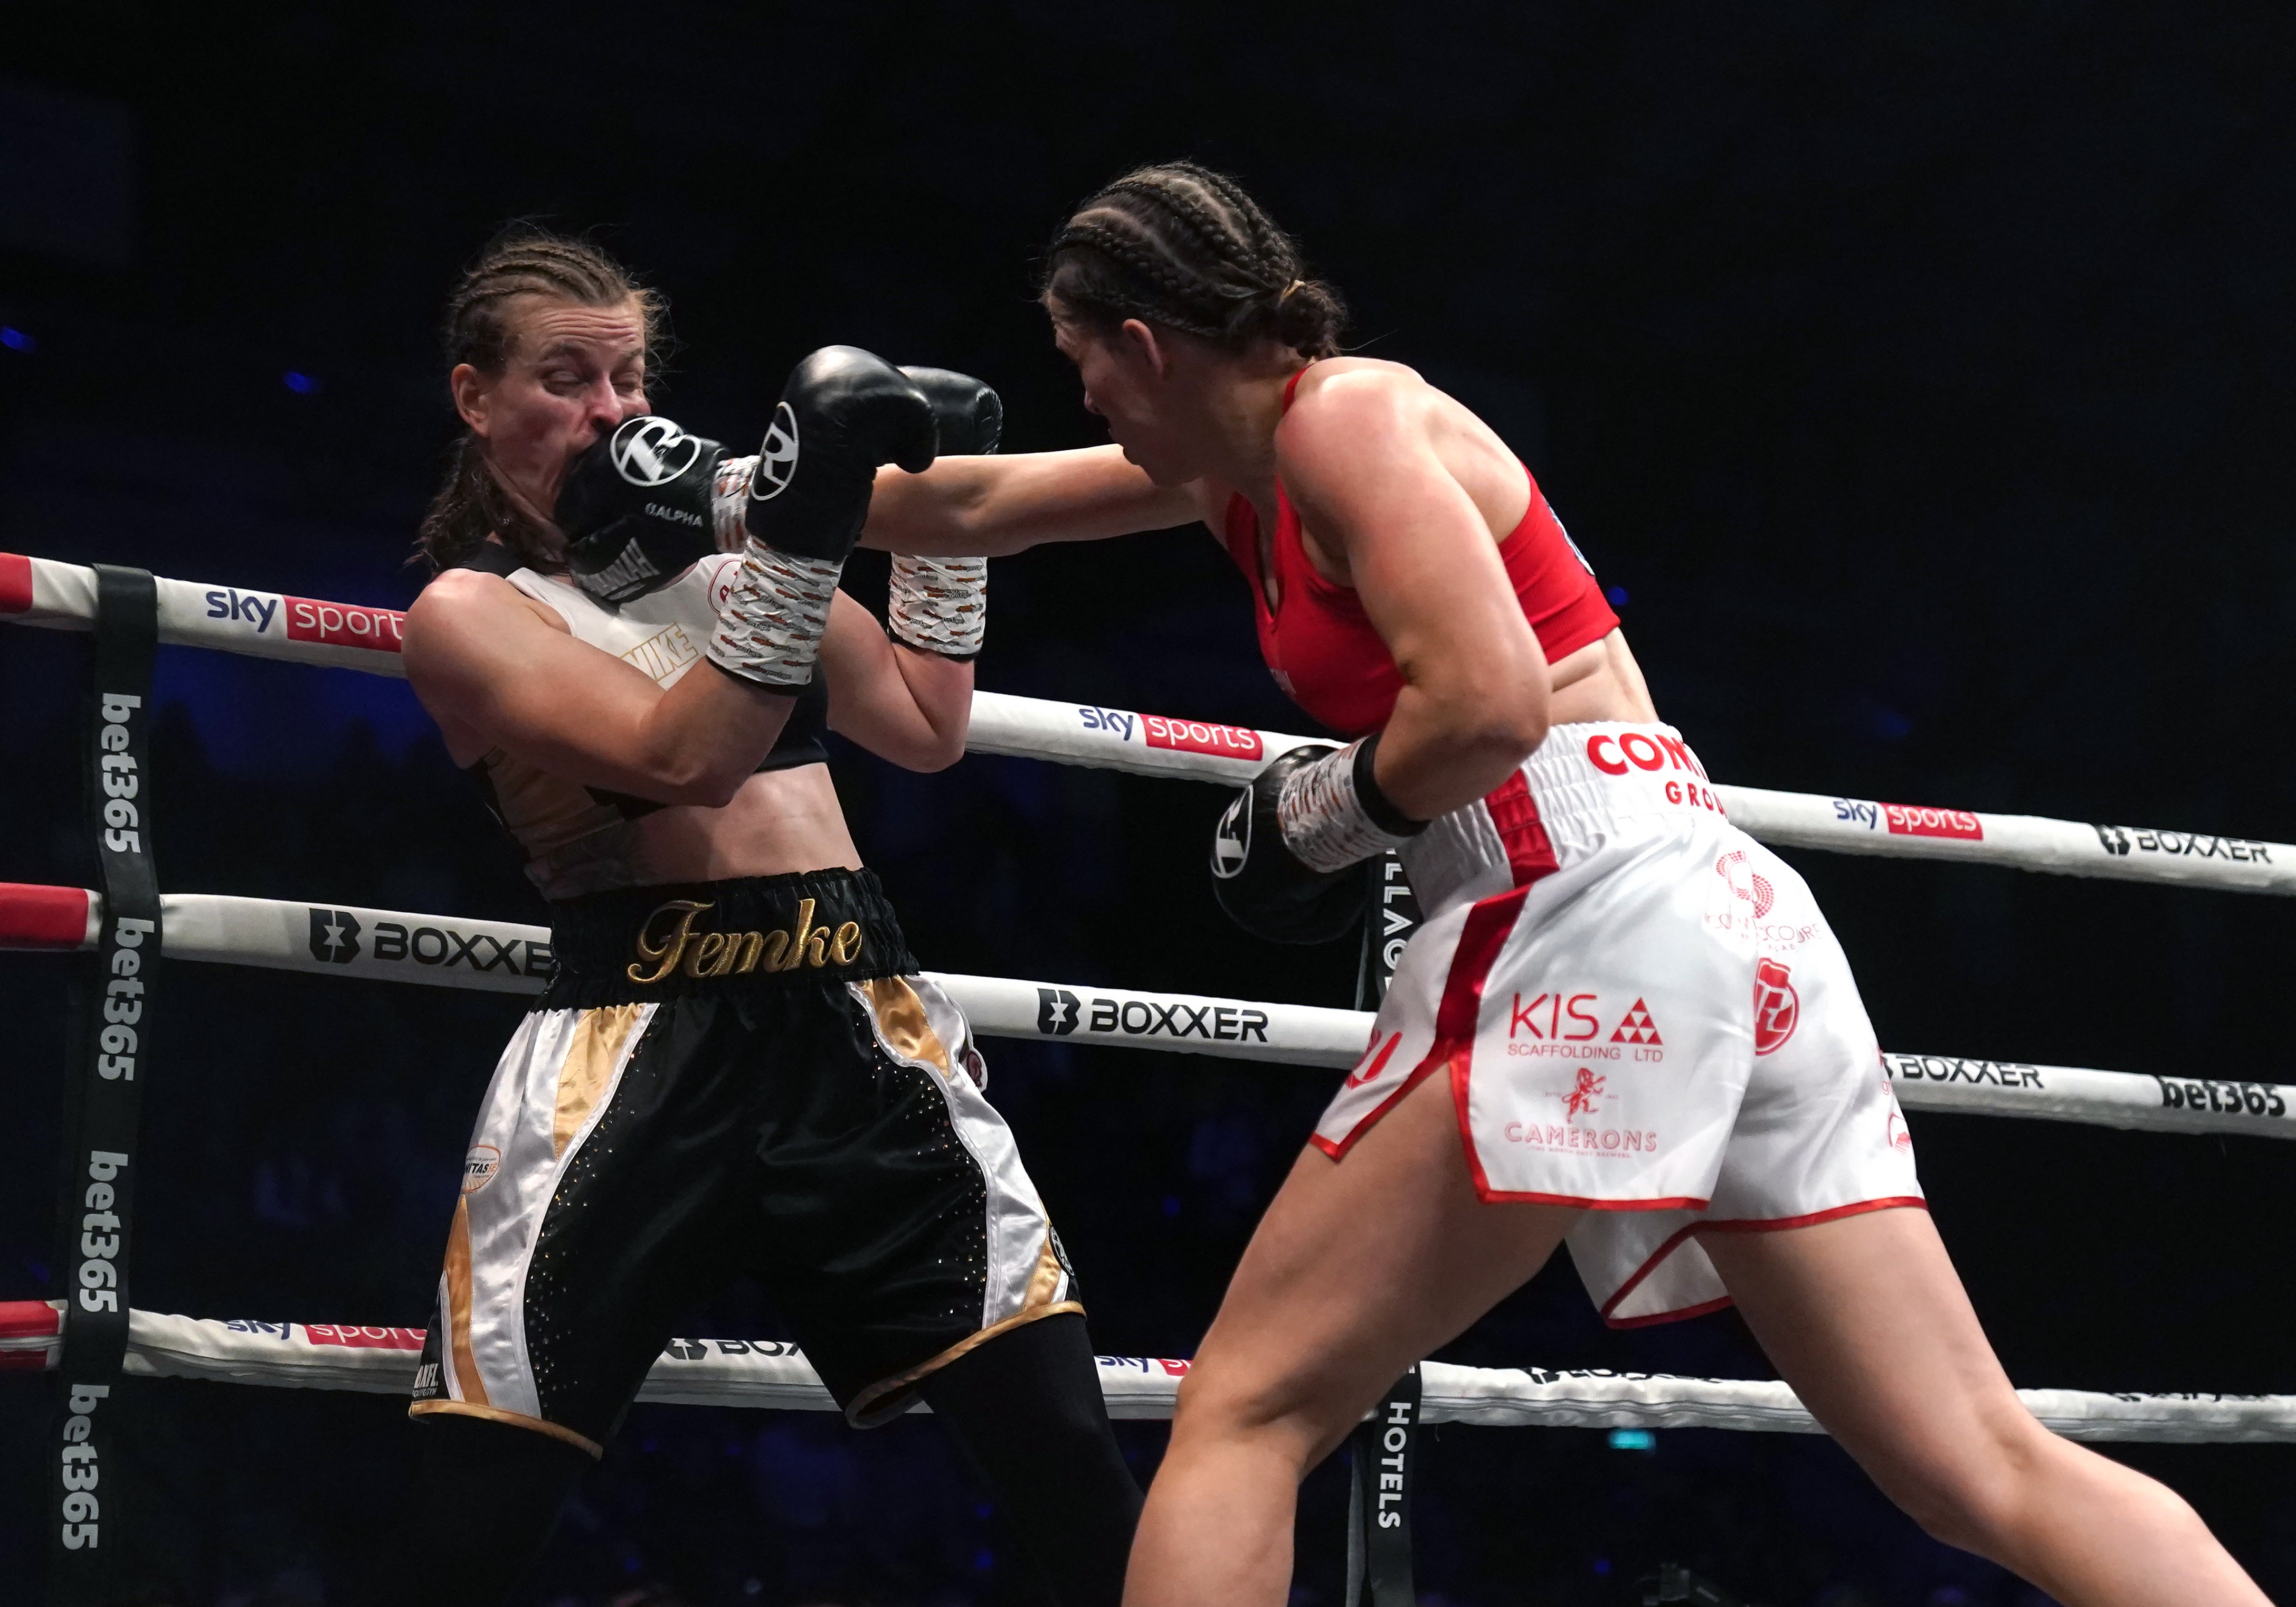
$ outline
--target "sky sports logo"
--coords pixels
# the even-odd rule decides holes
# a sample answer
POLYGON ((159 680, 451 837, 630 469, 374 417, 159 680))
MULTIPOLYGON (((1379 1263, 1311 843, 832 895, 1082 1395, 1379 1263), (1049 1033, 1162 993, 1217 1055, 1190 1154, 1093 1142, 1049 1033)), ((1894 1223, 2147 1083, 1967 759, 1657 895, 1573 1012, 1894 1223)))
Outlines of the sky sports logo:
POLYGON ((283 635, 286 640, 396 653, 402 649, 405 613, 395 610, 356 606, 290 595, 216 588, 202 593, 206 619, 244 627, 255 635, 283 635))
POLYGON ((350 911, 308 906, 308 948, 313 959, 325 964, 348 965, 364 955, 373 962, 403 963, 485 972, 501 971, 515 975, 546 980, 554 972, 554 957, 551 945, 517 937, 504 939, 487 932, 466 932, 450 926, 410 926, 397 921, 375 921, 371 931, 350 911))
POLYGON ((1103 733, 1127 744, 1136 742, 1150 748, 1254 760, 1263 757, 1264 744, 1257 730, 1086 705, 1075 706, 1084 731, 1103 733))
POLYGON ((1890 834, 1967 840, 1983 840, 1985 835, 1980 816, 1969 811, 1837 798, 1832 801, 1835 821, 1856 829, 1890 834))

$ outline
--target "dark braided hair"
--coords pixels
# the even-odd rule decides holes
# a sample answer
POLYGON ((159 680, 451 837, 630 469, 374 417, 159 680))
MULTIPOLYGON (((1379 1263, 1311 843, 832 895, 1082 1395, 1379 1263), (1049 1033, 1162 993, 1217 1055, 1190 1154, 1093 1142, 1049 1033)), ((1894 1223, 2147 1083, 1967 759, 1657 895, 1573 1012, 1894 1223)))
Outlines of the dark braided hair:
POLYGON ((1308 275, 1299 249, 1234 179, 1187 161, 1138 168, 1086 198, 1055 234, 1047 250, 1039 293, 1047 305, 1066 315, 1109 326, 1136 316, 1239 350, 1267 339, 1310 358, 1339 355, 1348 314, 1335 289, 1308 275))
MULTIPOLYGON (((618 307, 635 300, 642 314, 650 354, 661 339, 666 306, 657 292, 638 284, 629 271, 595 245, 523 221, 499 232, 463 273, 448 300, 441 334, 448 366, 467 363, 490 377, 504 372, 516 336, 511 305, 521 295, 539 295, 591 307, 618 307)), ((531 568, 558 569, 541 534, 508 496, 486 463, 483 440, 466 428, 449 451, 447 474, 420 526, 414 551, 434 573, 464 562, 494 533, 531 568)))

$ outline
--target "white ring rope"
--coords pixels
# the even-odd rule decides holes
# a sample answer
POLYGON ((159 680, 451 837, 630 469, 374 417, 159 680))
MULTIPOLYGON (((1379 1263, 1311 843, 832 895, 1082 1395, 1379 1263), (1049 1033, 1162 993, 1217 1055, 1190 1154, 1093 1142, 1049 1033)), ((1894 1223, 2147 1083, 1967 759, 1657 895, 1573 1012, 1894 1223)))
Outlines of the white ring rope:
MULTIPOLYGON (((1766 842, 1860 854, 1983 862, 2062 874, 2296 895, 2296 845, 2186 832, 1796 793, 1714 783, 1731 821, 1766 842)), ((1314 738, 982 692, 975 694, 967 750, 1224 783, 1246 782, 1271 758, 1314 738)), ((160 578, 157 581, 159 638, 163 642, 400 676, 401 611, 160 578)), ((0 553, 0 620, 63 629, 90 629, 96 605, 93 570, 48 560, 0 553)))
MULTIPOLYGON (((216 895, 163 894, 162 952, 168 958, 531 995, 542 988, 551 968, 548 929, 523 924, 216 895)), ((932 972, 983 1036, 1146 1048, 1336 1070, 1354 1065, 1370 1037, 1370 1013, 1316 1006, 932 972)), ((1886 1054, 1882 1061, 1906 1108, 2074 1121, 2124 1128, 2296 1137, 2296 1086, 2233 1079, 2177 1078, 1931 1055, 1886 1054)), ((86 890, 0 883, 0 948, 69 950, 92 948, 102 914, 101 896, 86 890)))
MULTIPOLYGON (((1823 1432, 1784 1382, 1702 1379, 1595 1370, 1488 1369, 1423 1363, 1423 1422, 1499 1426, 1735 1430, 1810 1433, 1823 1432)), ((417 1329, 199 1319, 132 1310, 126 1373, 242 1384, 405 1394, 412 1386, 423 1336, 417 1329)), ((2296 1396, 2107 1393, 2063 1390, 2024 1390, 2019 1396, 2046 1427, 2073 1439, 2194 1443, 2296 1441, 2296 1396)), ((779 1341, 673 1340, 654 1363, 637 1397, 643 1401, 773 1409, 833 1410, 835 1405, 800 1351, 779 1341)), ((1181 1360, 1103 1357, 1097 1366, 1111 1418, 1169 1419, 1188 1363, 1181 1360)), ((55 1365, 54 1302, 0 1303, 0 1370, 55 1365)))

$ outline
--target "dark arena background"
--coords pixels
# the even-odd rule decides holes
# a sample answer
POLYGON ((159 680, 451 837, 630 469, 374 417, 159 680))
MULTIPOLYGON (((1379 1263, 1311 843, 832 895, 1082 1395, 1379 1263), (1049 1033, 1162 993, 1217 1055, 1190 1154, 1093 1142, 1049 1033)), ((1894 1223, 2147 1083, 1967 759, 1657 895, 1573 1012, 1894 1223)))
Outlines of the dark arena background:
MULTIPOLYGON (((2296 521, 2290 513, 2294 24, 2270 4, 1300 7, 1001 4, 655 7, 22 7, 0 67, 0 550, 404 608, 421 583, 407 550, 453 426, 433 331, 445 288, 496 225, 522 215, 593 233, 669 297, 677 343, 655 407, 747 451, 795 358, 833 340, 980 373, 1003 390, 1014 451, 1100 439, 1030 295, 1033 258, 1076 198, 1133 163, 1185 154, 1240 175, 1353 301, 1359 349, 1414 365, 1488 418, 1527 461, 1612 592, 1661 709, 1727 783, 2289 840, 2296 823, 2296 521)), ((424 1324, 470 1120, 518 998, 176 964, 145 1086, 137 1307, 276 1321, 424 1324)), ((1937 1220, 2017 1382, 2097 1390, 2295 1392, 2296 1152, 2282 1142, 1916 1113, 1911 1119, 1937 1220)), ((1794 851, 1847 945, 1885 1045, 2128 1071, 2288 1080, 2292 911, 2278 898, 1794 851)), ((1680 1430, 1622 1447, 1600 1431, 1444 1428, 1431 1433, 1417 1511, 1421 1599, 1458 1606, 1625 1603, 1661 1559, 1767 1607, 2023 1607, 2043 1597, 1921 1535, 1824 1439, 1680 1430)), ((970 1472, 929 1420, 856 1435, 829 1414, 639 1406, 580 1492, 524 1602, 853 1606, 1035 1603, 1034 1577, 970 1472)), ((1219 916, 1202 869, 1216 789, 988 757, 916 777, 843 749, 833 762, 856 829, 930 968, 1349 1005, 1357 952, 1259 947, 1219 916)), ((163 888, 541 921, 512 854, 402 682, 163 647, 154 832, 163 888)), ((1085 1278, 1100 1350, 1185 1357, 1337 1074, 1111 1049, 990 1041, 993 1085, 1085 1278)), ((414 1434, 397 1398, 154 1381, 127 1384, 121 1600, 201 1607, 340 1603, 389 1526, 414 1434)), ((1303 730, 1257 660, 1241 578, 1199 529, 996 562, 985 689, 1303 730)), ((52 1298, 67 959, 1 958, 0 1300, 52 1298)), ((0 631, 0 881, 89 884, 75 761, 84 638, 0 631)), ((1734 1316, 1610 1332, 1562 1259, 1442 1354, 1446 1360, 1770 1376, 1734 1316)), ((2296 1446, 2107 1447, 2183 1492, 2276 1598, 2296 1601, 2296 1446)), ((29 1373, 0 1378, 0 1599, 37 1599, 51 1396, 29 1373)), ((1295 1603, 1337 1607, 1347 1480, 1336 1462, 1307 1484, 1295 1603)), ((774 1336, 775 1314, 742 1291, 690 1313, 680 1332, 774 1336)), ((1144 1480, 1165 1431, 1119 1425, 1144 1480)))

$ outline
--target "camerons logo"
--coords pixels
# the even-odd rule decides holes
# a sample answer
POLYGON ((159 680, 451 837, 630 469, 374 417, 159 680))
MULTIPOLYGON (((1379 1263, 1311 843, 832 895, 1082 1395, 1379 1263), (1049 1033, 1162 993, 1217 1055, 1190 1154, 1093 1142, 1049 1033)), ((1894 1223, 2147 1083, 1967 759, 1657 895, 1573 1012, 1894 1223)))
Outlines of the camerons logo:
POLYGON ((624 480, 643 487, 657 486, 673 480, 691 468, 701 453, 701 443, 672 421, 657 415, 642 415, 625 422, 615 431, 608 448, 611 460, 624 480))
POLYGON ((481 1144, 473 1146, 468 1152, 463 1164, 461 1193, 467 1196, 480 1192, 494 1180, 500 1168, 502 1159, 500 1149, 491 1144, 481 1144))
POLYGON ((1565 1122, 1574 1122, 1580 1114, 1595 1114, 1597 1101, 1605 1095, 1607 1078, 1595 1072, 1591 1067, 1582 1065, 1577 1068, 1572 1086, 1564 1093, 1550 1094, 1549 1097, 1563 1103, 1565 1122))
POLYGON ((314 959, 325 963, 348 965, 358 954, 361 925, 348 912, 312 907, 309 911, 309 947, 314 959))
POLYGON ((647 985, 661 982, 676 972, 697 980, 761 971, 774 972, 853 963, 861 954, 865 939, 858 922, 849 921, 833 929, 812 923, 816 900, 801 898, 790 927, 770 931, 694 931, 695 918, 713 906, 709 903, 682 899, 668 901, 650 914, 633 942, 637 959, 625 969, 633 983, 647 985))
POLYGON ((766 436, 752 474, 750 495, 753 501, 768 501, 787 488, 794 473, 800 453, 798 425, 788 402, 780 402, 766 436))
POLYGON ((1210 866, 1214 877, 1223 880, 1232 879, 1241 872, 1248 857, 1250 846, 1252 790, 1246 788, 1239 791, 1218 823, 1211 849, 1210 866))

